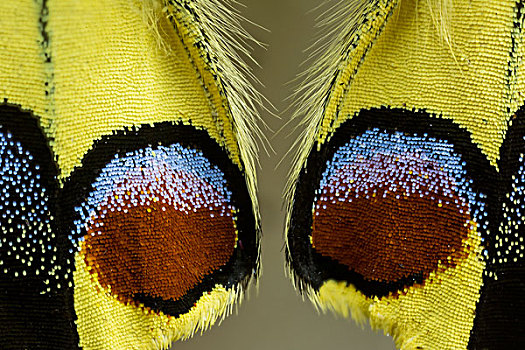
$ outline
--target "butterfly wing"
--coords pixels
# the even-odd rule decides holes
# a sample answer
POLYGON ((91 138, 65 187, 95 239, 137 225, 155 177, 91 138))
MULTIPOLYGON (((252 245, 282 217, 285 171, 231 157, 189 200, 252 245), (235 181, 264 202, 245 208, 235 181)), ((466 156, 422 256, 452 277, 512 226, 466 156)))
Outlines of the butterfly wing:
MULTIPOLYGON (((447 16, 443 10, 448 1, 422 2, 370 1, 360 7, 354 22, 338 30, 337 40, 313 70, 319 80, 301 109, 308 112, 308 130, 303 138, 292 186, 287 234, 289 264, 297 285, 308 293, 318 306, 346 315, 351 314, 359 323, 369 319, 371 325, 393 335, 398 347, 405 349, 480 348, 503 348, 519 339, 525 312, 519 296, 522 292, 523 260, 516 253, 506 259, 500 257, 502 247, 522 247, 518 225, 504 236, 506 197, 519 202, 518 196, 511 195, 511 179, 520 177, 516 171, 503 171, 510 163, 515 170, 519 162, 505 144, 513 141, 516 146, 524 141, 515 121, 523 102, 520 57, 522 50, 522 3, 514 1, 455 1, 447 16), (512 324, 517 326, 502 329, 501 324, 512 324)), ((348 15, 357 7, 349 2, 338 9, 348 15)))
POLYGON ((14 337, 13 347, 86 348, 166 348, 175 340, 192 336, 198 329, 206 329, 228 313, 258 270, 258 219, 253 166, 254 148, 251 131, 247 130, 258 97, 230 58, 236 56, 218 36, 225 35, 216 24, 227 14, 233 14, 228 22, 236 29, 239 17, 230 4, 188 1, 95 1, 2 2, 6 19, 1 24, 6 43, 0 76, 4 101, 2 119, 4 172, 16 192, 36 199, 23 205, 44 224, 29 237, 21 221, 26 220, 19 202, 6 202, 1 213, 10 223, 2 233, 3 245, 2 259, 5 269, 0 290, 10 295, 3 299, 1 327, 14 337), (43 182, 28 186, 18 172, 38 167, 42 173, 30 172, 43 182), (23 275, 26 259, 43 260, 26 269, 36 282, 23 275), (36 240, 37 249, 30 244, 25 248, 23 239, 36 240), (28 256, 13 253, 24 249, 28 256), (27 294, 19 293, 26 284, 27 294), (39 338, 40 330, 48 335, 39 338), (41 302, 50 297, 54 302, 41 302))

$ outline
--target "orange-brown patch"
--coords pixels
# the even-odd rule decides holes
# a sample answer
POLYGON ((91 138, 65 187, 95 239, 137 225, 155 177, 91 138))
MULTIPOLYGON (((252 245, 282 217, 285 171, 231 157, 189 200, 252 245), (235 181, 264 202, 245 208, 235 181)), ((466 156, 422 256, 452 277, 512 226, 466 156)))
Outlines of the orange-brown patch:
POLYGON ((130 206, 126 212, 101 208, 100 212, 107 210, 103 218, 96 220, 92 227, 101 223, 101 227, 94 229, 90 228, 85 238, 85 250, 86 262, 98 276, 99 283, 104 287, 110 287, 112 293, 121 298, 132 298, 136 294, 144 294, 165 299, 177 300, 183 296, 206 276, 227 263, 234 251, 236 239, 236 230, 232 216, 220 215, 221 207, 201 208, 185 213, 160 202, 154 202, 147 206, 130 206))
MULTIPOLYGON (((466 253, 462 250, 463 241, 468 235, 469 212, 467 207, 460 208, 454 201, 461 202, 457 196, 448 197, 435 193, 433 199, 417 195, 396 197, 396 192, 385 192, 378 191, 376 196, 368 198, 350 194, 351 201, 342 201, 326 202, 326 209, 316 211, 313 218, 312 243, 318 253, 333 259, 362 275, 365 279, 386 282, 396 282, 402 278, 421 273, 425 277, 438 268, 439 261, 447 266, 454 266, 466 253)), ((423 193, 429 189, 422 188, 423 193)))

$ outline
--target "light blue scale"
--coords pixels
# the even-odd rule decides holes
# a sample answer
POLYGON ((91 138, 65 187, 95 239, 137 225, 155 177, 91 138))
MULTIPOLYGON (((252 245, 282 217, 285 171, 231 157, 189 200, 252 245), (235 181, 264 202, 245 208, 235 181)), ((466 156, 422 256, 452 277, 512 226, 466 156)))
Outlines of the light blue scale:
POLYGON ((107 210, 124 212, 133 206, 149 206, 155 199, 164 205, 188 214, 202 208, 219 211, 220 216, 230 216, 235 209, 231 203, 231 193, 227 188, 227 184, 223 172, 217 167, 211 164, 201 151, 184 147, 179 144, 168 146, 150 147, 127 153, 123 156, 116 155, 102 170, 92 185, 93 189, 84 203, 75 209, 81 218, 75 222, 76 230, 69 236, 74 243, 78 240, 72 237, 81 237, 88 227, 101 229, 100 225, 95 222, 107 215, 107 210))
MULTIPOLYGON (((472 189, 472 181, 467 177, 466 164, 454 150, 453 145, 444 140, 415 135, 408 136, 400 132, 390 133, 374 128, 350 140, 336 151, 331 159, 327 161, 327 166, 322 176, 316 195, 320 202, 332 202, 341 201, 351 202, 353 198, 365 197, 379 189, 384 190, 383 198, 388 193, 396 193, 397 199, 402 195, 426 197, 434 197, 435 192, 451 199, 445 204, 455 204, 461 213, 465 204, 469 209, 469 213, 474 221, 481 223, 480 217, 484 215, 484 204, 481 199, 487 196, 475 193, 472 189), (385 159, 392 159, 391 164, 384 164, 385 159), (453 194, 457 195, 461 202, 453 199, 453 194), (327 192, 340 194, 327 196, 327 192), (431 163, 435 169, 426 168, 431 163), (393 161, 398 157, 400 161, 393 161)), ((314 211, 325 209, 327 205, 314 202, 314 211)))

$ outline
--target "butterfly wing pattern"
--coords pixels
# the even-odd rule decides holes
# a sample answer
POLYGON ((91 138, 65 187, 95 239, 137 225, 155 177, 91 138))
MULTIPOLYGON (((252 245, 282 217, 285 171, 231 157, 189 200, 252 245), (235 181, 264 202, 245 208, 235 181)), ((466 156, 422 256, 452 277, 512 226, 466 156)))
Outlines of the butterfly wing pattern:
POLYGON ((502 349, 519 348, 525 344, 525 273, 523 219, 525 200, 523 196, 525 131, 525 87, 523 57, 524 2, 514 0, 396 1, 374 0, 342 2, 329 9, 323 24, 333 28, 326 36, 332 40, 322 48, 320 60, 307 72, 303 91, 306 97, 298 105, 298 114, 307 116, 295 168, 290 179, 287 230, 287 258, 291 276, 299 290, 307 294, 318 308, 354 318, 359 324, 368 320, 371 326, 393 336, 399 349, 502 349))
POLYGON ((2 349, 167 349, 174 340, 187 338, 229 314, 251 281, 259 274, 259 223, 254 171, 256 106, 261 98, 250 84, 250 72, 237 52, 243 38, 250 38, 240 27, 241 17, 230 1, 187 0, 153 1, 85 1, 26 0, 0 2, 2 47, 0 69, 0 204, 0 326, 2 349))

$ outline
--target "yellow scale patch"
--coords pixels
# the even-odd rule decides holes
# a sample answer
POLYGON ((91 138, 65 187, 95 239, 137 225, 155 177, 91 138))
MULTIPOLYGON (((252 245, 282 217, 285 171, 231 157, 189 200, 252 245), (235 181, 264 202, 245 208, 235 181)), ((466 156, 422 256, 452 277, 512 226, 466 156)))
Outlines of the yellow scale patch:
POLYGON ((167 349, 173 340, 189 338, 199 329, 204 330, 213 325, 221 315, 225 314, 236 298, 232 293, 221 286, 216 286, 211 293, 205 293, 189 312, 178 317, 172 317, 164 314, 151 311, 143 305, 124 304, 114 295, 110 295, 98 282, 95 275, 90 272, 81 251, 75 255, 76 270, 74 274, 75 294, 74 293, 75 309, 78 317, 77 328, 83 349, 167 349))
MULTIPOLYGON (((454 11, 449 23, 452 42, 451 48, 439 37, 430 8, 424 1, 404 1, 396 7, 380 35, 376 39, 363 60, 353 60, 340 75, 341 84, 337 84, 327 107, 318 141, 323 144, 328 135, 346 120, 362 109, 385 106, 400 108, 422 110, 451 119, 471 133, 474 140, 495 167, 498 159, 499 149, 505 135, 508 120, 516 110, 523 90, 507 89, 507 72, 512 43, 514 1, 495 0, 491 1, 454 1, 454 11), (357 72, 350 82, 351 74, 357 67, 357 72)), ((523 76, 518 74, 517 88, 524 86, 523 76)))
MULTIPOLYGON (((222 108, 215 88, 212 103, 197 75, 196 68, 191 64, 189 54, 167 18, 161 15, 157 21, 158 28, 148 27, 143 15, 149 9, 142 9, 148 2, 122 0, 118 1, 101 0, 96 2, 74 1, 48 1, 50 15, 49 24, 52 57, 54 68, 54 113, 52 130, 56 139, 55 148, 63 178, 67 176, 80 161, 95 139, 127 126, 159 122, 167 120, 189 122, 194 126, 206 129, 213 138, 221 143, 227 143, 234 162, 239 165, 237 145, 230 121, 223 110, 217 118, 223 118, 219 129, 213 112, 222 108), (161 39, 167 49, 163 49, 161 39), (225 139, 220 134, 224 130, 225 139)), ((210 76, 200 75, 207 86, 214 86, 210 76)))
POLYGON ((3 58, 0 62, 0 98, 5 99, 11 103, 20 105, 24 108, 32 110, 39 115, 44 115, 46 105, 45 86, 46 76, 43 66, 43 55, 38 43, 40 32, 38 25, 39 13, 39 6, 34 0, 21 0, 16 2, 0 1, 0 12, 2 16, 0 23, 0 48, 3 58))

